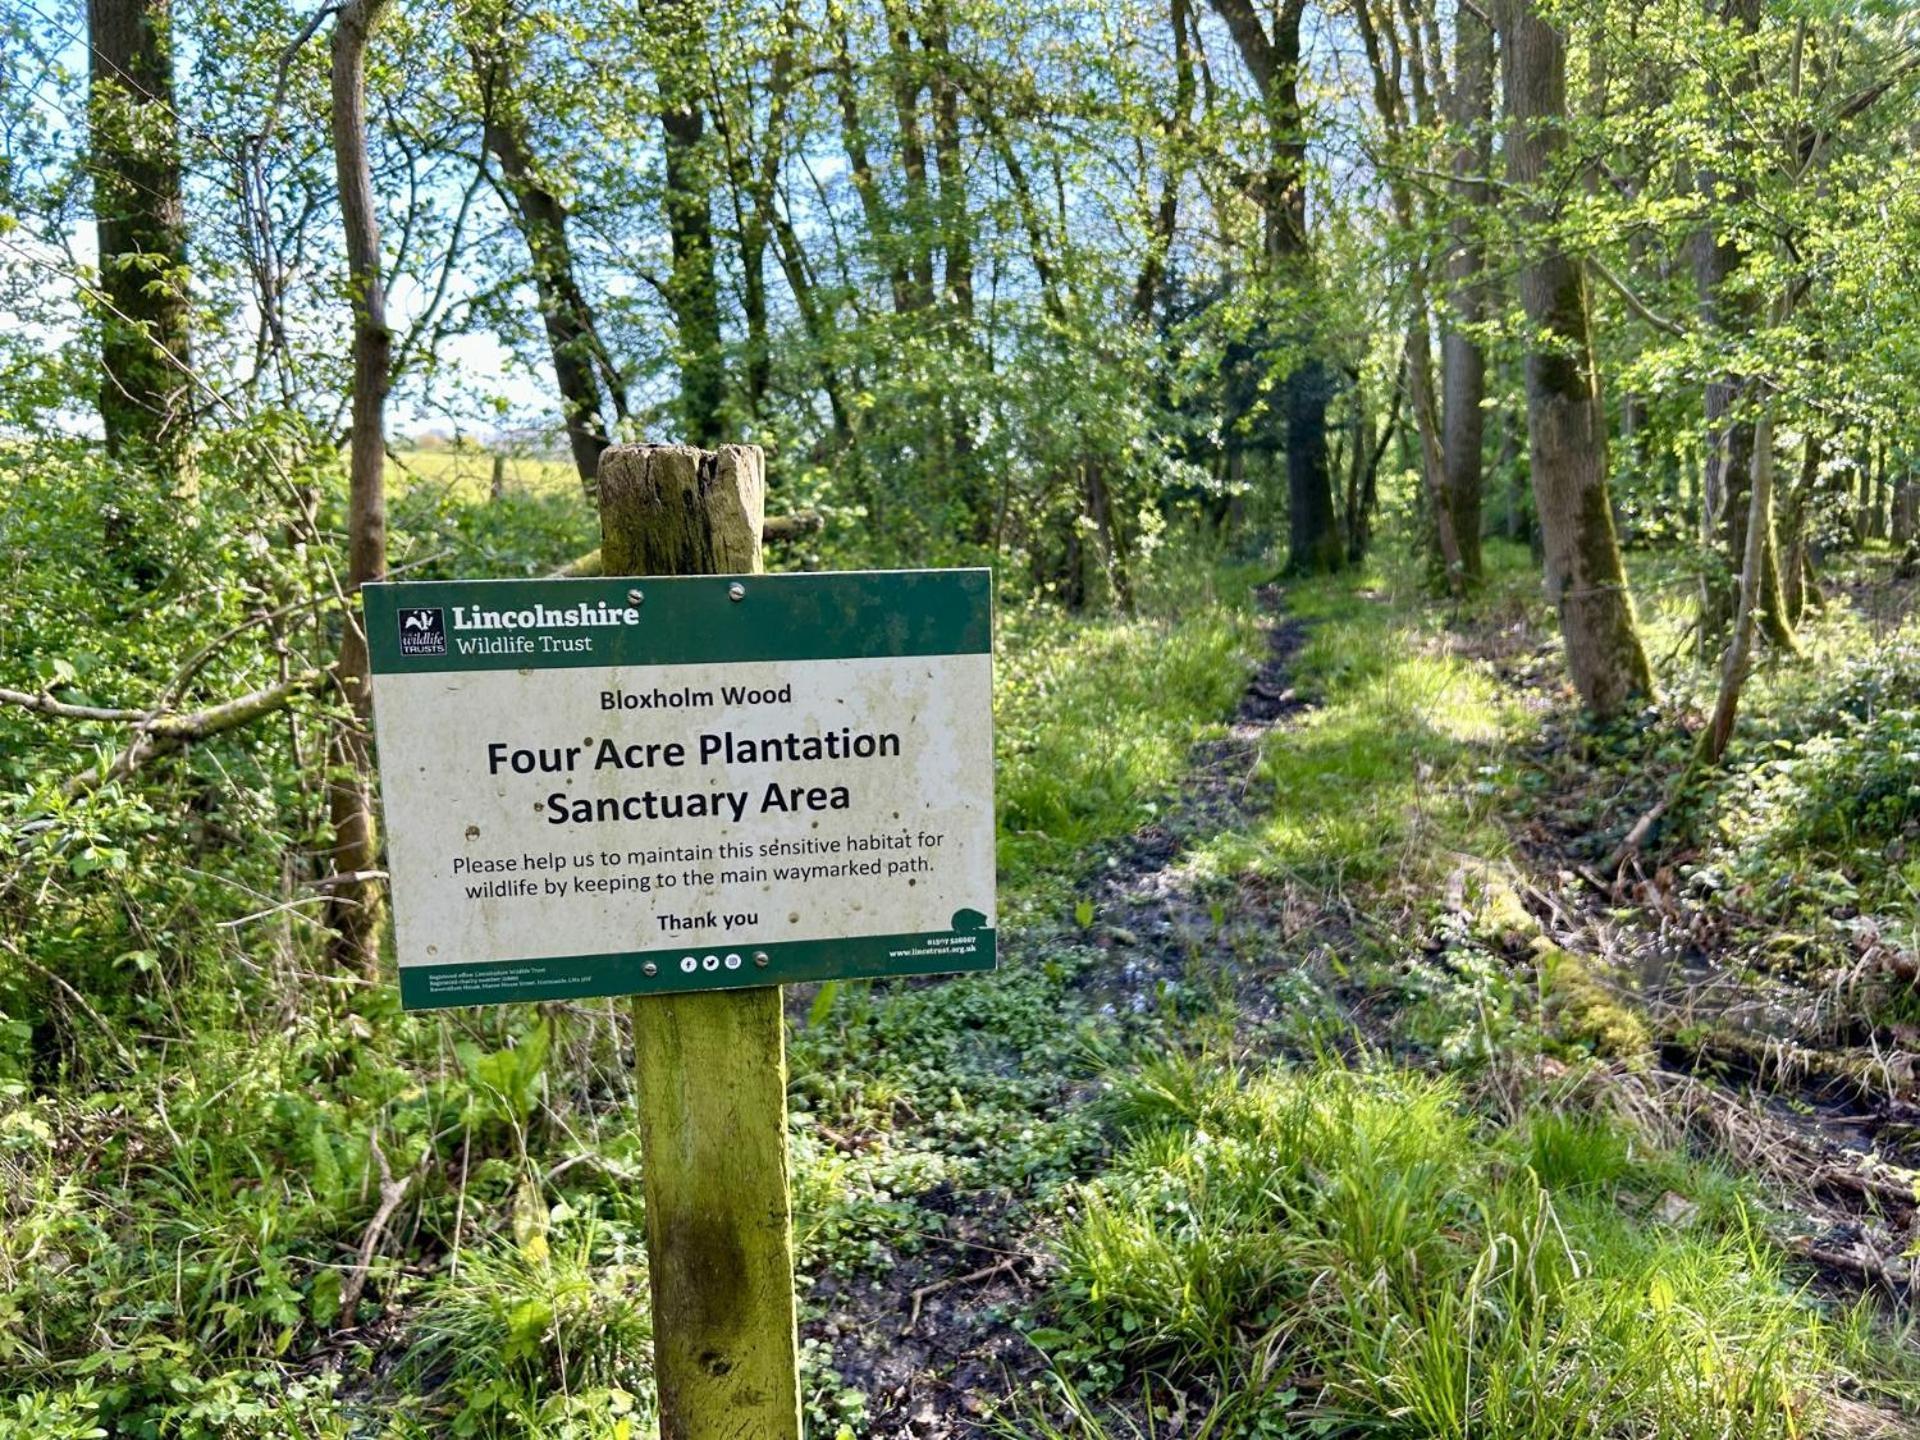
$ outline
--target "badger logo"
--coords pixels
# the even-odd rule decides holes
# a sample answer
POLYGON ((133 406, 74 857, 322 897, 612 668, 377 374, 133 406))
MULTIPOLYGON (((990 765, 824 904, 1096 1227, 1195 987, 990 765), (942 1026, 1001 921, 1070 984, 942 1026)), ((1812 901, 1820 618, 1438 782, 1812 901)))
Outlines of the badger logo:
POLYGON ((402 656, 424 656, 445 655, 448 651, 443 609, 437 608, 411 608, 398 611, 398 624, 400 648, 402 656))

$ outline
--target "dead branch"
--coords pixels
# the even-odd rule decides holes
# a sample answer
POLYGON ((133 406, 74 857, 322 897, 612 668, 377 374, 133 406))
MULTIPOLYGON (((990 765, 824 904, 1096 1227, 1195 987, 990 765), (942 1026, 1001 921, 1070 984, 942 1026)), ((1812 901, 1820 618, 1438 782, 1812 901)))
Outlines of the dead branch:
POLYGON ((1638 855, 1652 829, 1668 810, 1672 798, 1669 794, 1661 799, 1638 819, 1618 846, 1608 857, 1601 868, 1605 874, 1617 876, 1627 861, 1638 855))
POLYGON ((369 1146, 380 1175, 380 1202, 363 1236, 355 1265, 342 1287, 339 1318, 346 1326, 351 1327, 377 1247, 393 1216, 408 1194, 416 1173, 409 1172, 396 1181, 377 1139, 369 1136, 369 1146))
MULTIPOLYGON (((152 715, 145 712, 131 712, 136 734, 127 746, 102 763, 71 778, 63 789, 68 798, 76 798, 115 780, 125 778, 157 756, 175 751, 246 725, 282 709, 296 698, 323 689, 333 677, 333 668, 308 669, 277 683, 200 710, 186 713, 152 715)), ((1 699, 19 692, 0 692, 1 699)), ((125 712, 116 712, 114 718, 125 718, 125 712)))
POLYGON ((0 704, 12 705, 45 718, 84 721, 127 723, 138 722, 147 718, 151 712, 138 709, 71 705, 57 700, 45 693, 36 694, 0 687, 0 704))
POLYGON ((1865 1246, 1844 1250, 1820 1244, 1811 1238, 1793 1241, 1791 1248, 1800 1257, 1818 1265, 1852 1275, 1861 1280, 1881 1285, 1897 1295, 1912 1286, 1920 1276, 1911 1265, 1905 1272, 1898 1270, 1865 1246))
POLYGON ((994 1264, 957 1277, 952 1277, 917 1288, 912 1294, 910 1320, 902 1332, 903 1336, 912 1334, 917 1327, 924 1301, 935 1294, 952 1287, 983 1281, 1014 1270, 1022 1257, 1015 1255, 1009 1255, 994 1264))

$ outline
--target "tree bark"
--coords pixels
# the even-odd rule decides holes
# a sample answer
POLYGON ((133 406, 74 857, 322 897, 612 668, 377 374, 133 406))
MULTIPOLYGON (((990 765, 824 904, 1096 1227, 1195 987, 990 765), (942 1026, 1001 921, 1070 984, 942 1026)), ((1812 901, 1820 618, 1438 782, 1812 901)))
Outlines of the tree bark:
POLYGON ((1916 482, 1908 474, 1894 482, 1890 526, 1890 542, 1894 549, 1902 549, 1915 537, 1916 501, 1916 482))
MULTIPOLYGON (((1286 284, 1305 291, 1315 284, 1306 220, 1306 133, 1299 89, 1302 24, 1306 0, 1283 0, 1275 13, 1271 35, 1251 0, 1213 0, 1261 97, 1267 131, 1268 159, 1256 186, 1263 219, 1262 277, 1271 285, 1286 284)), ((1335 389, 1315 335, 1293 336, 1304 354, 1283 383, 1288 489, 1289 571, 1295 575, 1339 570, 1346 561, 1328 463, 1327 410, 1335 389)))
MULTIPOLYGON (((1707 562, 1702 573, 1700 644, 1704 656, 1721 644, 1734 613, 1736 570, 1745 552, 1745 528, 1749 511, 1746 487, 1753 470, 1754 421, 1740 412, 1746 377, 1730 371, 1711 377, 1704 389, 1706 448, 1702 494, 1702 540, 1707 562)), ((1745 337, 1758 327, 1761 315, 1760 298, 1735 282, 1744 258, 1736 237, 1714 212, 1717 207, 1740 204, 1751 196, 1749 185, 1703 169, 1696 184, 1710 210, 1707 222, 1695 236, 1693 260, 1700 318, 1709 333, 1722 343, 1745 337)), ((1763 0, 1730 0, 1719 12, 1721 23, 1737 28, 1743 38, 1756 34, 1760 25, 1763 0)), ((1728 110, 1736 110, 1759 79, 1751 62, 1743 60, 1730 85, 1714 85, 1711 92, 1728 110)))
MULTIPOLYGON (((385 456, 384 409, 390 383, 392 336, 386 318, 378 220, 374 203, 366 121, 365 50, 387 0, 347 0, 338 13, 332 44, 331 131, 345 240, 353 323, 353 383, 349 472, 347 595, 356 596, 362 585, 383 578, 386 570, 385 456)), ((372 707, 367 643, 359 610, 348 608, 336 674, 351 714, 336 727, 330 739, 328 793, 333 839, 332 872, 358 876, 377 869, 378 840, 373 811, 367 723, 372 707)), ((381 894, 376 881, 361 879, 331 888, 326 919, 334 934, 332 953, 338 963, 366 974, 377 965, 382 911, 381 894)))
POLYGON ((471 53, 484 96, 484 144, 498 161, 514 219, 528 247, 532 276, 548 341, 570 451, 583 486, 591 497, 601 454, 612 441, 604 404, 610 394, 615 416, 623 419, 628 408, 624 391, 596 333, 591 309, 579 283, 567 231, 568 213, 562 200, 542 179, 531 152, 524 120, 517 111, 502 57, 476 49, 471 53), (603 365, 608 379, 604 393, 600 377, 603 365))
POLYGON ((1598 388, 1585 275, 1580 264, 1543 231, 1553 215, 1538 188, 1567 141, 1566 42, 1564 34, 1540 15, 1538 0, 1500 0, 1497 12, 1504 49, 1505 106, 1510 126, 1507 145, 1510 179, 1530 192, 1521 214, 1533 233, 1518 282, 1522 303, 1535 334, 1525 361, 1533 487, 1544 542, 1548 591, 1558 611, 1570 672, 1586 710, 1601 720, 1619 715, 1653 697, 1653 680, 1636 626, 1614 528, 1607 483, 1606 420, 1598 388))
POLYGON ((829 0, 826 25, 832 44, 831 67, 849 178, 862 206, 866 234, 873 256, 886 275, 894 310, 900 314, 911 308, 911 287, 905 263, 895 240, 889 206, 876 178, 867 144, 865 123, 861 111, 857 77, 849 40, 849 17, 841 0, 829 0))
POLYGON ((1442 334, 1443 460, 1446 493, 1460 551, 1461 571, 1469 588, 1478 586, 1485 579, 1481 543, 1484 479, 1483 453, 1486 358, 1481 343, 1465 329, 1486 322, 1492 301, 1484 277, 1485 264, 1478 220, 1490 197, 1485 177, 1490 167, 1494 36, 1485 14, 1461 5, 1457 8, 1452 118, 1459 138, 1452 159, 1451 191, 1455 207, 1446 266, 1448 300, 1442 334))
POLYGON ((934 291, 933 247, 930 241, 933 218, 929 196, 925 140, 921 130, 919 110, 922 83, 905 14, 899 0, 888 0, 885 5, 891 64, 890 82, 898 129, 903 190, 905 238, 909 277, 905 310, 922 310, 932 303, 934 291))
POLYGON ((938 204, 943 253, 943 286, 960 327, 970 326, 974 311, 973 222, 969 212, 960 118, 960 90, 950 45, 949 25, 942 0, 930 4, 922 29, 922 46, 929 60, 935 160, 939 186, 938 204))
POLYGON ((1140 323, 1150 322, 1165 290, 1166 268, 1176 231, 1180 186, 1186 171, 1186 147, 1196 86, 1189 30, 1191 24, 1189 0, 1169 0, 1169 20, 1174 68, 1173 108, 1161 118, 1162 170, 1158 201, 1150 220, 1150 233, 1145 256, 1134 288, 1133 313, 1140 323))
MULTIPOLYGON (((165 492, 182 478, 191 423, 187 238, 173 81, 170 0, 91 0, 87 9, 90 53, 89 135, 100 283, 102 383, 97 397, 108 453, 152 475, 165 492)), ((109 516, 109 538, 115 534, 115 517, 109 516)))
MULTIPOLYGON (((1429 524, 1429 556, 1439 584, 1456 597, 1468 587, 1464 555, 1447 487, 1440 410, 1429 337, 1430 323, 1424 256, 1416 253, 1409 268, 1407 304, 1408 319, 1403 341, 1405 379, 1414 431, 1419 443, 1420 466, 1429 524)), ((1373 77, 1376 106, 1390 145, 1404 145, 1408 130, 1407 108, 1399 88, 1405 60, 1418 55, 1418 33, 1403 45, 1391 8, 1385 8, 1377 25, 1370 0, 1357 0, 1353 13, 1373 77)), ((1424 216, 1402 170, 1390 165, 1384 173, 1399 227, 1410 241, 1421 234, 1424 216)), ((1428 107, 1422 65, 1413 64, 1416 124, 1428 107)))
POLYGON ((1732 735, 1740 696, 1749 670, 1758 611, 1763 601, 1766 534, 1772 501, 1773 461, 1772 417, 1764 411, 1755 425, 1751 475, 1747 489, 1750 516, 1745 531, 1738 601, 1731 635, 1723 656, 1721 677, 1714 708, 1698 747, 1698 759, 1710 766, 1717 766, 1724 756, 1732 735))
POLYGON ((725 365, 711 213, 712 169, 705 141, 703 10, 683 3, 659 17, 669 44, 659 70, 665 180, 664 204, 673 260, 667 295, 676 321, 683 439, 696 446, 710 448, 720 442, 724 427, 725 365))
POLYGON ((1873 489, 1870 505, 1868 532, 1871 539, 1888 539, 1889 530, 1887 514, 1888 506, 1888 452, 1886 442, 1882 439, 1874 449, 1875 460, 1873 489))

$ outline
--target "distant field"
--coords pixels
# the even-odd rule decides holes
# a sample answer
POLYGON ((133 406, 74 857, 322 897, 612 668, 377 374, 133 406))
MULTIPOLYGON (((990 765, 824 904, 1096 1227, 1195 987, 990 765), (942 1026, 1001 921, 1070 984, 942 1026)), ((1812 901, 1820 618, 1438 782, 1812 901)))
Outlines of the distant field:
MULTIPOLYGON (((397 493, 422 485, 447 489, 462 500, 481 501, 489 497, 495 457, 488 451, 417 450, 400 452, 398 462, 389 458, 387 478, 389 487, 397 493)), ((539 495, 578 493, 578 477, 570 461, 509 456, 504 459, 503 483, 508 492, 539 495)))

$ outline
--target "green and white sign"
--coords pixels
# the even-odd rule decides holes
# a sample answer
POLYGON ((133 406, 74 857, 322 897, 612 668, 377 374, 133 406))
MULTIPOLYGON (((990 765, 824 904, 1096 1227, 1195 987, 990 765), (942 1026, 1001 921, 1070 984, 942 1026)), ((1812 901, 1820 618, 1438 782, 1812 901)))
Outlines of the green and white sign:
POLYGON ((366 587, 365 605, 403 1004, 416 1008, 992 969, 996 959, 990 575, 981 570, 626 579, 393 583, 366 587))

